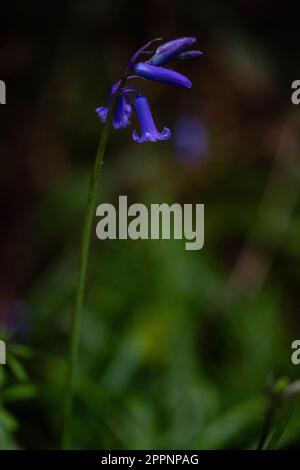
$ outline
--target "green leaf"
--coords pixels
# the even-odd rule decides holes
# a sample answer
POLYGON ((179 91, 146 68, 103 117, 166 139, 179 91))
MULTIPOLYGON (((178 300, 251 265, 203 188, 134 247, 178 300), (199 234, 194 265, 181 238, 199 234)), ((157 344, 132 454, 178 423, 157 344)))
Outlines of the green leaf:
POLYGON ((293 400, 286 403, 283 407, 279 414, 274 426, 274 430, 272 435, 266 447, 266 450, 276 449, 283 434, 288 424, 295 409, 296 403, 297 401, 293 400))
POLYGON ((6 382, 6 377, 5 368, 0 366, 0 390, 3 387, 6 382))
POLYGON ((18 425, 16 420, 14 416, 6 410, 5 409, 1 407, 0 410, 0 426, 11 432, 15 431, 17 429, 18 425))
POLYGON ((28 384, 21 384, 23 385, 18 385, 12 386, 3 391, 2 395, 5 402, 27 399, 35 398, 37 395, 37 390, 35 386, 28 384))
POLYGON ((10 353, 14 355, 23 359, 26 359, 31 358, 33 353, 30 347, 27 346, 22 344, 11 344, 9 350, 10 348, 10 353))
POLYGON ((11 370, 14 376, 21 382, 26 382, 28 379, 28 375, 24 367, 16 358, 11 355, 10 354, 7 360, 7 363, 11 370))

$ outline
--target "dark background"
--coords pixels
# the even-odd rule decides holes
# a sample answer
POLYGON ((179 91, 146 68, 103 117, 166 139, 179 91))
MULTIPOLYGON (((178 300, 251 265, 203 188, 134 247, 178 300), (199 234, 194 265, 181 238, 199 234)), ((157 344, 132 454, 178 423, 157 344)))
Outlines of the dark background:
MULTIPOLYGON (((9 352, 8 364, 0 368, 0 444, 2 448, 53 448, 58 447, 70 307, 73 293, 83 214, 89 177, 102 127, 94 108, 106 104, 111 83, 119 78, 133 53, 151 38, 195 36, 203 56, 195 62, 174 65, 194 82, 191 90, 175 89, 155 82, 137 82, 148 98, 158 128, 168 127, 175 132, 172 141, 139 145, 132 141, 131 130, 113 131, 105 158, 98 202, 116 202, 119 194, 126 194, 131 202, 189 202, 205 204, 205 246, 201 252, 185 252, 183 242, 161 241, 93 241, 82 330, 73 439, 74 448, 253 448, 257 442, 266 407, 265 387, 271 377, 284 383, 298 378, 300 370, 290 362, 292 340, 299 338, 299 226, 299 110, 291 102, 291 81, 299 79, 298 40, 298 11, 292 2, 245 1, 213 1, 76 1, 10 2, 1 6, 0 77, 7 85, 7 104, 0 107, 0 144, 1 164, 0 319, 9 352), (192 123, 190 132, 197 134, 196 144, 191 146, 192 134, 181 147, 178 135, 183 122, 192 123)), ((281 442, 282 447, 299 448, 300 422, 296 412, 281 442)))

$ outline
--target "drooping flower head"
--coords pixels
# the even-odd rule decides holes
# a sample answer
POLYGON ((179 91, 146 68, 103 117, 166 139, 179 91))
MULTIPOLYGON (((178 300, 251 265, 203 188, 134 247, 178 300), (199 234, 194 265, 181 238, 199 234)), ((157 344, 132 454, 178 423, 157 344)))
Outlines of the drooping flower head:
POLYGON ((140 137, 135 129, 133 132, 133 138, 137 143, 150 142, 155 142, 161 140, 167 140, 171 135, 170 131, 166 126, 161 133, 156 128, 150 109, 149 104, 145 96, 138 96, 135 101, 135 107, 140 125, 141 133, 140 137))
POLYGON ((161 39, 152 40, 135 53, 128 65, 123 78, 115 83, 111 88, 109 99, 108 106, 104 107, 100 107, 96 109, 97 114, 102 122, 106 122, 110 109, 113 113, 112 120, 112 124, 115 129, 122 129, 127 127, 130 123, 130 117, 132 112, 131 97, 132 93, 135 98, 134 107, 139 121, 141 133, 139 137, 137 131, 133 131, 133 138, 136 142, 140 143, 148 141, 153 142, 160 140, 165 140, 171 137, 171 131, 165 127, 162 132, 158 131, 154 123, 153 119, 147 99, 139 93, 136 89, 125 87, 126 80, 139 77, 164 83, 170 85, 185 88, 191 88, 193 83, 184 75, 163 66, 174 60, 183 60, 194 59, 200 56, 202 52, 187 49, 195 43, 196 39, 192 37, 185 37, 170 41, 159 46, 154 53, 149 50, 153 43, 161 39), (137 61, 141 56, 146 54, 152 54, 151 58, 146 61, 137 61))
MULTIPOLYGON (((127 127, 130 123, 130 118, 132 109, 130 104, 126 101, 126 97, 122 94, 118 99, 115 110, 112 123, 115 129, 122 129, 127 127)), ((106 121, 109 109, 108 107, 100 107, 96 109, 96 112, 101 121, 104 122, 106 121)))

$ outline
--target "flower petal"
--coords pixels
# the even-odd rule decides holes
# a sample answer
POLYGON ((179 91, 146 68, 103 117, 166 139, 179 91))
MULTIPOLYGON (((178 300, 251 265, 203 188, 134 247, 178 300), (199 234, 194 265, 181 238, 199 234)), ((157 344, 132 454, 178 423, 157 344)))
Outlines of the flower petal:
POLYGON ((100 108, 96 108, 96 112, 98 116, 103 123, 106 121, 108 113, 108 107, 98 107, 100 108))
POLYGON ((162 45, 157 49, 155 55, 147 62, 153 65, 160 66, 164 65, 176 58, 180 53, 192 45, 196 42, 196 38, 192 37, 185 37, 177 39, 168 42, 162 45))
MULTIPOLYGON (((112 122, 114 129, 122 129, 127 127, 130 123, 130 119, 132 108, 130 104, 126 101, 126 97, 123 95, 121 95, 118 100, 115 110, 112 122)), ((95 109, 98 116, 103 123, 106 122, 107 117, 108 113, 108 107, 102 107, 95 109)))
POLYGON ((134 72, 141 77, 146 78, 153 80, 158 81, 171 85, 186 88, 191 88, 192 84, 190 80, 186 77, 172 70, 166 68, 160 67, 155 66, 147 63, 140 62, 133 67, 134 72))
POLYGON ((177 56, 177 59, 182 60, 186 60, 195 59, 199 57, 203 54, 201 51, 195 50, 190 50, 192 51, 187 51, 183 52, 177 56))
POLYGON ((169 129, 165 127, 162 132, 158 131, 153 120, 153 119, 147 99, 143 96, 138 96, 135 101, 135 107, 139 121, 141 132, 140 136, 135 129, 132 134, 133 140, 138 143, 149 142, 154 142, 167 139, 171 137, 171 133, 169 129))
POLYGON ((163 38, 157 38, 150 41, 137 51, 131 59, 127 67, 130 70, 133 66, 136 61, 140 55, 141 55, 150 47, 153 42, 159 41, 163 38))
POLYGON ((116 129, 123 129, 127 127, 130 123, 130 117, 132 109, 131 110, 131 105, 126 102, 126 98, 123 94, 118 100, 116 108, 114 113, 113 120, 113 127, 116 129))

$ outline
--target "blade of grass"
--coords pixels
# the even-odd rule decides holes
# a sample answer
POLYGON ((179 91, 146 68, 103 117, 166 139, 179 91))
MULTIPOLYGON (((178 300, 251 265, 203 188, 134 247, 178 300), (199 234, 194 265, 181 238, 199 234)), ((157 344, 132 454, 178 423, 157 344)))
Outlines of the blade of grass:
POLYGON ((289 423, 296 406, 296 399, 288 401, 283 408, 279 414, 274 426, 274 430, 272 435, 265 449, 267 450, 276 449, 278 446, 280 440, 289 423))

